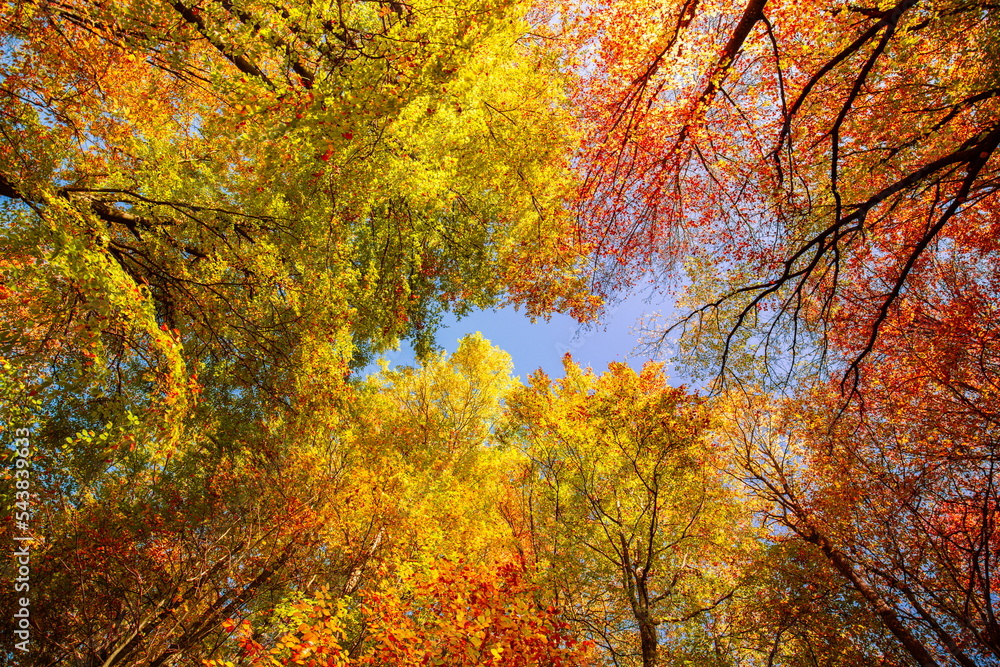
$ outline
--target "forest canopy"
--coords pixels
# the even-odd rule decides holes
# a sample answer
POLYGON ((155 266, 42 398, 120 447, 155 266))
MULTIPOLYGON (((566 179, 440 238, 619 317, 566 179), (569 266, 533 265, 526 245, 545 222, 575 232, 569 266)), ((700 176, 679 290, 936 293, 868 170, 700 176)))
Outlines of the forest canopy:
POLYGON ((0 0, 0 430, 3 440, 4 662, 21 665, 254 667, 303 665, 680 666, 1000 666, 1000 207, 1000 6, 963 0, 900 0, 859 5, 837 0, 309 0, 0 0), (565 356, 562 377, 514 377, 510 356, 477 334, 446 355, 434 336, 445 318, 510 304, 532 319, 565 313, 597 327, 614 304, 648 282, 677 300, 679 316, 641 339, 663 362, 590 369, 565 356), (413 367, 373 363, 402 343, 416 350, 413 367), (669 364, 698 382, 697 391, 668 379, 669 364))

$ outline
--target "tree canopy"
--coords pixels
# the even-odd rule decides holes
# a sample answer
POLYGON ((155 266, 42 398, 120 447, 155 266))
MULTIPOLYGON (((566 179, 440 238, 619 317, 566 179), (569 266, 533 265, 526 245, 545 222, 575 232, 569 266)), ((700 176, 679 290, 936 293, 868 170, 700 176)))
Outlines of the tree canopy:
POLYGON ((328 0, 0 0, 0 432, 4 437, 3 534, 15 553, 4 561, 5 662, 35 666, 491 665, 495 666, 1000 666, 1000 383, 1000 217, 1000 6, 967 0, 889 0, 860 5, 833 0, 328 0), (644 332, 644 344, 664 362, 585 369, 567 355, 562 378, 514 376, 510 357, 479 333, 445 354, 435 336, 445 318, 508 304, 537 319, 564 312, 592 324, 646 280, 677 299, 680 315, 644 332), (380 357, 404 343, 416 351, 413 366, 392 367, 380 357), (697 391, 667 377, 671 363, 697 391))

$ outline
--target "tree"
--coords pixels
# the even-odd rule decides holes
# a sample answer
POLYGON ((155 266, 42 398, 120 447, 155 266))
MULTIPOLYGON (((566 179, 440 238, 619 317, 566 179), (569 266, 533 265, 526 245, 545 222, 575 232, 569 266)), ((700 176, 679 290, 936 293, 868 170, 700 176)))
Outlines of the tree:
MULTIPOLYGON (((997 510, 991 499, 996 462, 995 399, 997 272, 996 219, 1000 109, 997 105, 998 14, 994 6, 965 2, 797 3, 751 0, 745 3, 606 3, 597 15, 567 11, 566 36, 590 49, 576 98, 589 117, 592 146, 580 163, 586 175, 579 207, 598 252, 598 285, 629 284, 652 258, 664 269, 682 257, 691 283, 684 297, 691 314, 678 324, 686 358, 731 391, 770 396, 740 402, 744 413, 730 419, 749 487, 772 504, 776 538, 788 533, 813 546, 916 664, 986 664, 997 658, 992 636, 992 545, 997 510), (646 18, 651 29, 634 36, 633 14, 646 18)), ((670 332, 652 331, 654 344, 670 332)))
POLYGON ((989 664, 998 657, 995 634, 996 509, 994 435, 981 424, 957 432, 953 423, 919 405, 924 397, 895 390, 879 397, 883 403, 869 406, 867 414, 837 413, 838 393, 835 386, 820 386, 808 397, 766 411, 760 397, 749 397, 730 428, 740 453, 745 482, 770 504, 765 513, 767 522, 820 552, 830 571, 842 578, 899 643, 913 664, 989 664))
MULTIPOLYGON (((587 317, 594 299, 579 292, 581 253, 563 203, 572 181, 563 167, 574 138, 554 53, 529 33, 525 3, 344 3, 275 5, 257 2, 12 2, 0 10, 0 284, 0 313, 5 361, 1 422, 27 419, 18 406, 31 405, 38 505, 34 536, 43 541, 33 617, 44 660, 105 664, 175 663, 183 656, 210 659, 218 649, 222 616, 260 614, 316 576, 348 591, 378 552, 378 526, 397 517, 378 513, 380 496, 341 517, 333 511, 353 497, 352 474, 340 445, 357 396, 351 372, 407 337, 428 355, 440 315, 511 300, 538 316, 560 308, 587 317)), ((4 512, 14 505, 5 487, 4 512)))
POLYGON ((509 399, 511 431, 531 462, 520 479, 525 487, 523 512, 530 522, 532 555, 548 575, 554 598, 581 632, 603 649, 614 664, 666 665, 670 660, 718 664, 720 635, 712 636, 735 585, 735 567, 749 538, 749 526, 741 521, 734 493, 726 487, 715 466, 717 453, 707 436, 709 420, 698 399, 668 385, 659 365, 647 365, 640 374, 618 362, 600 377, 565 358, 566 377, 552 384, 541 371, 509 399))
POLYGON ((375 569, 396 567, 412 560, 443 558, 486 564, 509 558, 512 539, 498 512, 497 503, 505 494, 505 468, 511 464, 511 455, 495 447, 491 427, 502 418, 502 399, 512 385, 510 357, 477 334, 463 339, 452 355, 438 354, 416 367, 384 368, 357 386, 356 400, 343 410, 343 424, 329 448, 345 474, 345 493, 328 497, 330 521, 321 529, 332 549, 349 552, 358 560, 346 589, 334 581, 325 581, 334 593, 351 594, 374 586, 375 569))
POLYGON ((672 3, 611 2, 567 12, 566 36, 573 44, 586 46, 592 56, 580 63, 581 81, 574 98, 589 120, 589 143, 580 164, 586 177, 579 204, 586 229, 597 249, 598 283, 610 287, 632 281, 654 258, 683 259, 694 272, 696 310, 685 322, 707 339, 722 339, 710 356, 716 370, 730 360, 740 328, 748 328, 778 378, 786 376, 788 365, 816 353, 855 384, 887 321, 917 301, 912 288, 935 279, 933 264, 949 258, 971 269, 974 256, 995 253, 997 162, 1000 128, 997 101, 997 13, 994 7, 961 0, 937 2, 906 0, 869 6, 756 0, 738 4, 693 1, 672 3), (637 16, 647 28, 634 35, 637 16))
POLYGON ((231 639, 212 660, 217 664, 239 655, 252 657, 256 664, 292 664, 297 660, 326 660, 336 664, 494 664, 498 665, 583 664, 588 656, 539 589, 534 568, 517 549, 517 542, 502 517, 501 503, 512 495, 507 471, 520 460, 519 452, 498 447, 493 433, 503 417, 502 399, 515 383, 510 374, 510 358, 478 335, 463 339, 454 355, 438 355, 413 368, 383 369, 361 384, 327 453, 337 475, 323 486, 317 513, 321 518, 310 533, 317 544, 309 584, 291 587, 273 613, 256 613, 253 618, 234 618, 223 627, 231 639))
POLYGON ((580 256, 559 203, 570 185, 562 167, 572 134, 551 53, 526 39, 525 4, 469 5, 439 16, 431 5, 339 4, 335 17, 318 7, 220 3, 189 7, 183 4, 16 3, 5 10, 1 33, 14 48, 2 67, 5 148, 0 153, 0 196, 4 197, 5 279, 36 303, 33 325, 49 336, 21 334, 12 353, 24 362, 60 368, 82 353, 93 354, 93 370, 119 377, 151 372, 156 394, 184 408, 192 374, 270 406, 288 404, 289 379, 316 348, 330 348, 342 367, 331 379, 408 337, 427 353, 436 321, 445 309, 461 313, 508 298, 536 314, 571 308, 584 318, 592 305, 575 290, 580 256))
MULTIPOLYGON (((32 461, 32 489, 37 492, 30 504, 32 541, 30 589, 24 592, 31 602, 31 637, 27 656, 33 665, 167 665, 182 657, 194 659, 211 656, 226 635, 220 630, 223 619, 257 613, 281 599, 288 587, 304 583, 304 567, 316 542, 317 516, 303 477, 309 461, 303 457, 285 469, 266 468, 243 454, 216 459, 204 451, 188 453, 169 465, 134 447, 132 434, 109 430, 98 434, 87 430, 49 456, 36 454, 32 461), (102 464, 94 474, 92 456, 116 456, 115 465, 102 464)), ((4 610, 13 602, 5 596, 4 610)))
MULTIPOLYGON (((554 608, 541 609, 532 596, 533 588, 519 568, 509 564, 498 564, 493 568, 441 561, 402 569, 395 580, 365 597, 361 612, 372 632, 368 646, 356 655, 344 650, 344 624, 351 611, 322 591, 310 599, 304 599, 288 605, 285 623, 288 629, 270 648, 253 639, 250 624, 240 626, 237 637, 252 665, 295 665, 299 664, 350 665, 412 665, 443 664, 459 666, 524 667, 536 665, 553 667, 589 664, 587 645, 574 642, 554 608)), ((208 667, 223 667, 224 661, 208 661, 208 667)))
POLYGON ((829 566, 823 554, 815 545, 789 537, 777 527, 746 570, 732 601, 731 641, 737 665, 837 666, 908 665, 905 652, 858 592, 845 584, 838 573, 829 566))

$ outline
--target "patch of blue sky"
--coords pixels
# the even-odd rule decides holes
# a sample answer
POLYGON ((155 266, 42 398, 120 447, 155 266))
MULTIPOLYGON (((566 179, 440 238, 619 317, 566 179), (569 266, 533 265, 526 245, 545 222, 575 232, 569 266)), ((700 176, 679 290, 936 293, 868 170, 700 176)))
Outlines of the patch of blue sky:
MULTIPOLYGON (((673 299, 653 290, 627 296, 609 306, 599 322, 582 326, 569 316, 556 314, 549 319, 532 323, 524 313, 511 307, 476 311, 460 319, 447 314, 437 334, 438 345, 451 355, 457 348, 459 340, 468 335, 479 332, 494 345, 511 354, 515 374, 525 381, 529 374, 541 369, 553 379, 564 376, 562 359, 568 352, 580 366, 588 366, 598 373, 605 371, 610 362, 625 362, 638 371, 646 361, 665 359, 671 348, 671 340, 655 349, 640 344, 641 329, 659 312, 661 318, 668 319, 675 315, 673 299)), ((412 366, 416 364, 412 348, 405 344, 399 349, 382 355, 392 366, 412 366)), ((674 370, 670 382, 676 385, 690 383, 689 379, 674 370)), ((364 372, 372 372, 378 368, 373 363, 364 372)))

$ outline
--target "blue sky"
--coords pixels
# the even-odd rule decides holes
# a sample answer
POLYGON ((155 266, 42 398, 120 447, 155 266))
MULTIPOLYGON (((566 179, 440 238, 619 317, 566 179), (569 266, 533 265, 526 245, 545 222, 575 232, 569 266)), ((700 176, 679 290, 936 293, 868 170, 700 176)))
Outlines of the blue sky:
MULTIPOLYGON (((556 314, 549 320, 532 323, 523 312, 515 311, 513 307, 476 312, 458 321, 448 316, 438 334, 438 343, 449 353, 454 352, 459 339, 477 331, 512 356, 515 374, 523 380, 537 368, 541 368, 552 377, 561 377, 563 373, 561 359, 569 351, 576 362, 602 373, 610 361, 625 361, 638 370, 650 356, 636 351, 638 334, 635 329, 640 320, 657 310, 667 315, 673 312, 671 299, 655 294, 650 300, 647 293, 630 296, 611 306, 600 322, 584 328, 568 316, 556 314)), ((386 353, 385 358, 393 365, 413 365, 412 351, 405 346, 398 351, 386 353)), ((684 380, 677 377, 678 384, 684 380)))

